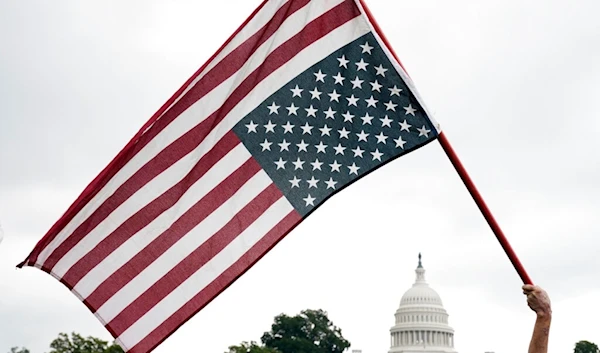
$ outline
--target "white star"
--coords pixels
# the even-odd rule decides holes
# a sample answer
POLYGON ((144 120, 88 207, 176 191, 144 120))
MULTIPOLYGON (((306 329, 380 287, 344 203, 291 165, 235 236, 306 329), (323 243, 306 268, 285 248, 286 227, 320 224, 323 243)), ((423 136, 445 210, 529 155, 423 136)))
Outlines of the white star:
POLYGON ((346 97, 346 98, 348 101, 348 106, 357 106, 357 102, 359 101, 359 98, 358 98, 353 95, 350 97, 346 97))
POLYGON ((324 183, 328 184, 327 185, 327 189, 329 189, 330 188, 335 190, 335 186, 337 183, 337 181, 334 181, 330 176, 330 179, 324 183))
POLYGON ((342 143, 338 144, 338 146, 334 147, 335 152, 336 151, 335 155, 339 155, 338 154, 344 155, 344 150, 347 148, 343 146, 340 144, 342 143))
POLYGON ((404 149, 404 146, 407 142, 403 140, 401 136, 399 137, 397 138, 399 139, 395 139, 394 142, 396 142, 396 148, 400 147, 400 148, 404 149))
POLYGON ((385 72, 389 70, 381 65, 377 66, 379 67, 375 67, 376 71, 376 75, 380 75, 384 77, 385 77, 385 72))
POLYGON ((357 164, 353 163, 352 165, 348 167, 350 169, 349 174, 349 175, 354 174, 358 175, 358 170, 361 168, 355 165, 357 164))
POLYGON ((293 164, 295 168, 294 170, 303 169, 303 164, 306 162, 302 161, 298 156, 297 161, 291 163, 293 164))
POLYGON ((328 94, 330 98, 330 102, 334 101, 339 102, 339 98, 341 95, 337 93, 337 92, 334 88, 334 91, 332 93, 328 94))
POLYGON ((266 130, 266 133, 270 132, 275 133, 274 129, 277 125, 272 123, 270 119, 266 125, 264 125, 264 126, 266 130))
POLYGON ((428 137, 428 135, 431 131, 432 130, 428 130, 423 124, 423 127, 419 129, 418 127, 417 129, 419 132, 419 137, 423 136, 428 137))
POLYGON ((307 121, 304 126, 301 126, 301 128, 303 131, 302 135, 306 134, 310 134, 309 135, 313 134, 311 132, 313 128, 313 126, 309 125, 307 121))
POLYGON ((325 115, 326 115, 325 119, 335 119, 335 115, 336 111, 333 111, 331 107, 328 107, 330 108, 326 111, 324 111, 325 115))
POLYGON ((364 151, 365 150, 363 150, 358 146, 357 145, 356 149, 352 150, 354 153, 354 157, 361 157, 362 159, 364 151))
POLYGON ((370 124, 368 125, 372 125, 372 122, 371 122, 374 118, 372 115, 371 117, 368 113, 363 117, 360 118, 363 120, 363 125, 370 124))
POLYGON ((325 127, 318 129, 320 130, 322 134, 321 136, 327 135, 330 136, 330 131, 333 130, 326 125, 323 126, 325 127))
POLYGON ((353 87, 353 89, 356 88, 362 88, 362 84, 364 81, 365 80, 360 80, 358 76, 353 81, 349 81, 352 83, 353 87))
POLYGON ((268 150, 271 151, 270 147, 272 144, 273 143, 269 142, 266 138, 264 142, 260 144, 262 148, 262 151, 268 150))
POLYGON ((314 162, 310 163, 313 167, 313 171, 317 170, 321 170, 321 167, 323 163, 321 162, 320 162, 317 158, 314 162))
POLYGON ((294 179, 288 181, 292 184, 291 188, 297 187, 298 189, 300 186, 299 184, 301 180, 299 179, 295 176, 294 175, 294 179))
POLYGON ((353 119, 355 116, 351 114, 350 113, 349 111, 347 112, 342 115, 344 118, 344 122, 348 122, 352 123, 353 121, 353 119))
POLYGON ((382 154, 377 148, 375 152, 371 152, 371 153, 373 157, 372 161, 377 160, 381 162, 381 156, 383 156, 383 152, 382 154))
POLYGON ((379 135, 376 135, 378 145, 380 143, 381 143, 385 144, 388 137, 389 136, 384 135, 382 131, 379 135))
POLYGON ((369 135, 369 134, 364 132, 364 130, 361 130, 361 132, 357 134, 356 134, 358 138, 358 141, 363 141, 368 142, 367 138, 369 135))
POLYGON ((315 109, 312 105, 308 108, 305 108, 305 109, 307 113, 307 117, 311 117, 311 116, 316 118, 316 112, 319 110, 315 109))
POLYGON ((311 99, 315 99, 320 100, 320 96, 322 93, 315 87, 313 91, 309 91, 311 94, 311 99))
POLYGON ((393 96, 395 95, 400 96, 400 92, 402 92, 402 89, 397 88, 396 84, 393 88, 388 88, 389 91, 390 89, 391 94, 389 95, 393 96))
POLYGON ((383 87, 377 80, 373 82, 370 82, 370 84, 372 87, 372 91, 376 91, 381 92, 381 88, 383 87))
POLYGON ((300 89, 298 85, 296 85, 295 88, 291 89, 291 91, 293 94, 292 98, 293 97, 302 97, 302 95, 303 89, 300 89))
POLYGON ((343 130, 338 130, 338 132, 340 135, 340 139, 343 138, 349 139, 349 135, 350 131, 346 130, 344 126, 342 129, 343 130))
POLYGON ((401 127, 401 131, 405 131, 410 132, 410 127, 412 127, 412 125, 408 124, 406 120, 406 118, 404 121, 399 123, 401 127))
POLYGON ((371 54, 371 50, 375 48, 373 47, 371 47, 367 41, 364 45, 360 45, 360 46, 362 49, 362 53, 366 53, 371 54))
POLYGON ((349 68, 347 66, 347 64, 350 62, 345 58, 344 54, 341 58, 337 58, 337 59, 339 62, 339 67, 349 68))
POLYGON ((377 105, 378 101, 377 99, 376 101, 372 95, 370 98, 365 100, 367 104, 367 107, 372 107, 376 108, 376 103, 377 105))
POLYGON ((319 180, 315 179, 313 175, 310 180, 307 180, 308 185, 309 183, 309 188, 318 188, 317 183, 318 185, 319 180))
POLYGON ((284 151, 289 151, 289 149, 290 143, 288 142, 285 139, 280 143, 277 144, 280 146, 280 152, 284 151))
POLYGON ((298 151, 298 152, 305 151, 303 152, 308 152, 307 149, 308 146, 310 146, 303 141, 305 140, 302 140, 298 145, 297 143, 298 151))
POLYGON ((285 165, 287 161, 282 160, 281 156, 278 162, 277 160, 275 163, 277 166, 277 170, 281 169, 285 169, 285 165))
POLYGON ((335 76, 332 77, 335 79, 335 84, 339 84, 343 86, 343 83, 345 79, 346 78, 342 76, 340 72, 337 72, 339 73, 335 76))
POLYGON ((317 148, 317 153, 326 153, 327 144, 326 146, 325 144, 324 146, 323 141, 320 141, 319 145, 315 145, 316 150, 317 148))
POLYGON ((288 121, 286 125, 282 125, 282 126, 284 129, 284 133, 292 133, 293 135, 293 129, 295 125, 291 125, 289 121, 288 121))
POLYGON ((334 160, 334 161, 331 165, 330 163, 331 171, 331 172, 338 171, 336 172, 340 172, 340 167, 343 166, 336 161, 338 160, 334 160))
POLYGON ((322 72, 320 69, 318 73, 314 73, 314 74, 316 77, 316 82, 320 81, 324 83, 325 82, 324 79, 327 75, 323 73, 322 72))
POLYGON ((311 206, 315 206, 314 203, 314 201, 317 199, 313 197, 312 198, 310 194, 308 194, 308 196, 302 200, 306 202, 306 207, 311 206))
POLYGON ((268 106, 269 111, 269 115, 274 114, 278 114, 278 110, 280 107, 281 106, 277 106, 274 101, 271 106, 268 106))
POLYGON ((297 117, 297 111, 299 108, 300 107, 296 107, 293 103, 290 104, 292 105, 286 108, 288 111, 288 116, 291 115, 296 115, 297 117))
POLYGON ((417 110, 413 108, 411 104, 410 103, 408 107, 404 107, 404 108, 406 111, 405 115, 410 115, 408 114, 415 116, 415 114, 414 114, 417 110))
POLYGON ((369 64, 366 62, 361 58, 360 62, 355 63, 357 66, 357 71, 358 71, 362 70, 367 71, 366 69, 369 64))
POLYGON ((384 104, 386 107, 386 111, 390 110, 395 111, 396 111, 396 107, 399 105, 395 104, 390 100, 388 103, 384 103, 384 104))
POLYGON ((391 120, 386 114, 385 117, 383 119, 379 119, 382 121, 382 127, 389 126, 387 127, 391 127, 391 122, 393 122, 392 118, 391 120))
POLYGON ((258 126, 258 124, 256 124, 252 121, 250 121, 250 123, 245 125, 248 129, 248 133, 252 132, 257 133, 256 129, 258 126))

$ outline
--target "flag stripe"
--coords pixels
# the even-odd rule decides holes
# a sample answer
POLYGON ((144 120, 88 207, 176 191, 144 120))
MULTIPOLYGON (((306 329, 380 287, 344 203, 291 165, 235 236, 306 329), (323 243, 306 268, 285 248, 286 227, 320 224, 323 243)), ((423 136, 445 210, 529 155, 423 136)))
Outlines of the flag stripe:
POLYGON ((196 102, 237 72, 241 68, 245 65, 249 57, 257 51, 259 47, 278 31, 285 20, 310 2, 310 0, 297 0, 293 1, 289 1, 279 9, 273 18, 268 23, 245 42, 234 50, 227 56, 215 67, 209 70, 201 80, 188 91, 184 97, 172 106, 140 140, 136 146, 135 153, 144 147, 168 125, 196 102))
POLYGON ((174 267, 164 276, 157 281, 147 290, 140 295, 126 308, 117 315, 108 325, 117 335, 121 334, 136 321, 144 313, 148 312, 151 308, 163 299, 190 276, 198 270, 230 243, 262 214, 275 202, 284 196, 275 184, 271 184, 249 203, 233 218, 222 228, 198 247, 183 260, 174 267))
POLYGON ((216 60, 228 53, 232 44, 238 41, 244 41, 248 33, 252 33, 262 23, 261 19, 268 19, 272 9, 270 0, 264 0, 209 59, 161 106, 108 165, 92 180, 76 200, 36 245, 36 246, 24 261, 17 266, 21 267, 28 265, 35 266, 43 269, 38 263, 38 258, 41 252, 48 247, 73 220, 97 195, 131 158, 131 152, 138 140, 170 106, 176 102, 178 98, 182 96, 188 87, 216 60))
MULTIPOLYGON (((359 15, 358 10, 352 1, 345 1, 304 27, 304 29, 273 51, 252 74, 247 77, 228 97, 224 104, 208 118, 197 125, 159 153, 152 161, 135 174, 138 178, 133 178, 125 184, 134 186, 124 187, 123 190, 129 190, 142 185, 149 178, 158 174, 190 152, 202 141, 215 125, 222 121, 227 114, 260 82, 305 48, 334 29, 359 15)), ((101 221, 102 216, 87 218, 78 229, 82 232, 75 232, 54 250, 48 259, 43 263, 43 269, 50 270, 62 256, 82 238, 85 234, 83 230, 90 229, 90 223, 94 220, 101 221)))
POLYGON ((130 238, 107 257, 102 260, 98 265, 81 279, 73 289, 76 294, 82 298, 87 298, 108 276, 116 271, 142 249, 146 247, 186 212, 213 190, 229 175, 235 171, 250 158, 250 154, 243 145, 238 144, 232 151, 212 166, 206 174, 201 178, 177 201, 176 205, 151 222, 143 231, 139 232, 130 238))
MULTIPOLYGON (((141 341, 133 346, 128 352, 133 353, 142 353, 151 351, 164 341, 172 333, 208 304, 238 278, 246 272, 272 248, 296 225, 301 221, 301 217, 296 211, 292 211, 241 257, 223 272, 208 285, 206 286, 173 314, 161 323, 149 334, 141 341)), ((119 343, 126 347, 123 343, 123 339, 118 339, 119 343)))
POLYGON ((72 284, 75 288, 80 279, 105 258, 134 235, 143 229, 165 211, 175 205, 188 190, 209 171, 208 170, 240 143, 239 139, 231 131, 222 139, 205 155, 195 165, 188 175, 159 197, 153 200, 121 224, 113 232, 107 231, 108 236, 101 241, 92 249, 71 266, 67 264, 63 266, 68 269, 63 276, 60 272, 60 265, 66 256, 55 266, 54 272, 62 277, 64 281, 72 284))
MULTIPOLYGON (((131 197, 118 206, 116 211, 106 212, 104 220, 98 222, 98 226, 91 226, 87 221, 79 228, 80 232, 74 234, 69 238, 73 240, 75 236, 82 236, 81 240, 79 241, 70 248, 67 247, 68 240, 55 250, 55 252, 65 252, 65 254, 59 258, 56 256, 48 260, 47 267, 56 262, 52 271, 56 276, 61 276, 77 261, 89 251, 95 247, 121 224, 134 215, 139 210, 172 188, 174 181, 181 180, 185 181, 185 177, 191 172, 195 163, 201 156, 189 155, 187 157, 180 160, 175 163, 164 172, 160 174, 131 197), (79 235, 85 232, 88 226, 91 230, 84 235, 79 235)), ((154 173, 150 166, 144 169, 138 174, 142 179, 145 175, 154 173)), ((205 145, 201 148, 202 152, 212 146, 205 145)), ((94 219, 99 219, 99 215, 94 219)), ((110 203, 108 207, 113 206, 110 203)), ((237 140, 234 136, 232 139, 237 140)), ((101 208, 96 212, 100 212, 101 208)))
POLYGON ((184 85, 185 89, 178 94, 176 100, 168 107, 170 108, 204 77, 210 70, 216 66, 236 48, 244 43, 263 27, 270 23, 272 18, 281 7, 287 4, 288 0, 280 0, 276 1, 270 0, 264 0, 261 4, 246 21, 228 41, 223 44, 217 53, 210 58, 205 65, 192 76, 184 85), (254 15, 260 11, 260 16, 254 15))
POLYGON ((224 272, 240 258, 288 215, 295 210, 285 198, 281 198, 274 204, 222 251, 215 256, 204 266, 197 271, 138 320, 119 337, 120 341, 125 343, 125 347, 132 347, 141 341, 167 318, 176 312, 224 272))
POLYGON ((174 223, 147 246, 140 251, 118 270, 112 274, 85 299, 91 308, 98 308, 99 315, 103 317, 106 322, 110 321, 117 311, 125 307, 129 302, 124 305, 121 297, 132 296, 130 288, 138 294, 143 289, 140 282, 144 280, 143 276, 137 277, 141 272, 155 274, 164 269, 157 268, 162 255, 172 246, 177 243, 178 247, 185 243, 179 241, 199 223, 208 217, 223 204, 227 205, 235 203, 236 199, 229 200, 234 193, 261 169, 259 164, 251 158, 187 211, 174 223), (155 259, 157 263, 149 269, 147 268, 155 259), (152 268, 156 272, 151 272, 152 268))

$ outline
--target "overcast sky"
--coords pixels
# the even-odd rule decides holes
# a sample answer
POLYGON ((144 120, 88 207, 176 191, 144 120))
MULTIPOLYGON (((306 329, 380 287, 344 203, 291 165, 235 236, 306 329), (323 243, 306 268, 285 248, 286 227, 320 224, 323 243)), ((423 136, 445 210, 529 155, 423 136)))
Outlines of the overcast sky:
MULTIPOLYGON (((596 0, 502 0, 474 1, 420 0, 368 0, 368 4, 413 79, 419 91, 473 177, 534 282, 547 289, 553 301, 554 316, 549 353, 570 352, 578 339, 599 342, 600 290, 600 149, 600 3, 596 0)), ((109 339, 110 335, 77 298, 51 276, 33 268, 15 269, 49 228, 145 122, 226 39, 261 1, 257 0, 196 1, 31 1, 0 1, 0 224, 5 236, 0 246, 0 353, 14 346, 26 346, 34 353, 47 352, 50 341, 61 332, 77 332, 109 339)), ((458 353, 526 352, 535 317, 520 290, 521 281, 436 141, 386 166, 334 197, 298 227, 250 271, 160 346, 156 353, 187 352, 223 353, 229 345, 260 338, 278 313, 295 314, 306 308, 324 308, 355 349, 368 353, 383 353, 389 349, 389 332, 401 295, 413 284, 418 252, 422 252, 429 282, 439 293, 450 316, 458 353)))

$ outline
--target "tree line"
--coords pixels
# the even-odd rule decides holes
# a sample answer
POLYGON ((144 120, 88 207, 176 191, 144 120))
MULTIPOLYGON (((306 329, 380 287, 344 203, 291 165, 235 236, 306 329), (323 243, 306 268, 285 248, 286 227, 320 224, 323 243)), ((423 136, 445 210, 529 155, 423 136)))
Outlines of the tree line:
MULTIPOLYGON (((341 329, 334 325, 323 310, 314 310, 308 309, 293 317, 283 314, 276 316, 270 330, 264 333, 259 342, 253 341, 246 341, 239 344, 230 346, 225 353, 342 353, 350 347, 350 342, 343 337, 341 329)), ((109 342, 90 336, 84 337, 74 331, 70 336, 61 332, 58 337, 50 343, 50 353, 124 353, 118 344, 109 342)), ((580 341, 575 344, 574 353, 600 353, 598 345, 588 341, 580 341)), ((26 348, 12 347, 8 353, 32 353, 26 348)))

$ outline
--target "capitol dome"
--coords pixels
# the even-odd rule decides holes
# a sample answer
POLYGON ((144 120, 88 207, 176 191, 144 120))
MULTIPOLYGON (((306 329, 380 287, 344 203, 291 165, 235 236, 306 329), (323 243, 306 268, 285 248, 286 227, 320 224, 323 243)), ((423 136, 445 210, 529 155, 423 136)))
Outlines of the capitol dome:
POLYGON ((448 324, 448 314, 445 310, 440 295, 425 281, 425 270, 422 264, 421 254, 419 254, 419 262, 415 271, 416 279, 412 287, 405 292, 401 299, 399 307, 395 314, 395 325, 390 329, 391 339, 391 347, 388 353, 457 353, 454 349, 454 331, 448 324))

